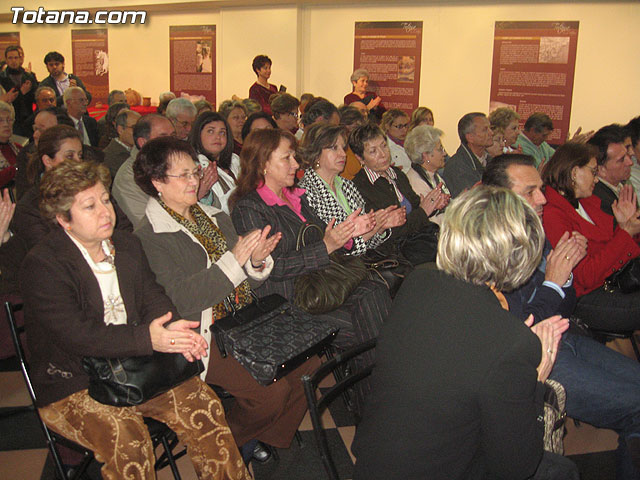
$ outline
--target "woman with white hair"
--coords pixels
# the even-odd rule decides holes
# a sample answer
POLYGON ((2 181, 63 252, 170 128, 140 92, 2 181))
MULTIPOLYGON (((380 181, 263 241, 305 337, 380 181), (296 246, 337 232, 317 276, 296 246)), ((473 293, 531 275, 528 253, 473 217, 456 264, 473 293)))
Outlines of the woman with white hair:
POLYGON ((373 91, 366 91, 369 83, 369 73, 366 69, 359 68, 354 71, 350 78, 350 80, 353 86, 353 91, 345 96, 343 101, 345 105, 350 105, 357 101, 364 104, 369 112, 373 112, 379 119, 386 110, 382 104, 382 99, 373 91))
POLYGON ((5 186, 14 179, 17 169, 16 170, 17 155, 22 147, 18 144, 9 140, 13 133, 13 127, 15 120, 15 111, 12 105, 0 100, 0 187, 5 186))
MULTIPOLYGON (((437 188, 447 196, 445 207, 450 198, 450 194, 443 178, 438 174, 438 170, 444 168, 446 155, 444 148, 441 142, 442 130, 428 125, 420 125, 409 132, 405 140, 405 150, 411 161, 411 169, 407 174, 411 186, 418 195, 425 195, 437 188)), ((444 207, 429 219, 440 225, 444 214, 444 207)))
POLYGON ((420 268, 407 277, 397 295, 390 316, 393 320, 384 325, 378 338, 375 369, 372 375, 372 388, 352 448, 357 458, 353 480, 398 478, 461 479, 577 479, 575 465, 563 457, 543 452, 544 417, 543 412, 543 385, 553 365, 561 335, 568 327, 568 321, 557 316, 535 324, 521 322, 500 306, 505 297, 498 292, 516 289, 529 279, 540 261, 545 238, 540 219, 532 208, 509 189, 481 186, 464 193, 449 206, 445 214, 438 245, 437 270, 420 268))

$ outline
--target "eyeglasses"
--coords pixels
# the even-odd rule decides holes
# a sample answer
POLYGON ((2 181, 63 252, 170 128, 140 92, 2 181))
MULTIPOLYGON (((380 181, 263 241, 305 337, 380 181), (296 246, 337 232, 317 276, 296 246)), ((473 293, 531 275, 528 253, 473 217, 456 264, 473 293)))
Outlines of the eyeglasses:
POLYGON ((0 117, 0 123, 5 123, 9 125, 13 124, 14 122, 14 118, 12 118, 9 116, 5 117, 0 117))
POLYGON ((297 119, 298 119, 299 115, 297 112, 287 112, 287 114, 297 119))
POLYGON ((204 174, 203 170, 199 166, 197 169, 189 173, 183 173, 179 175, 175 175, 165 174, 166 178, 167 177, 177 178, 181 180, 186 181, 190 180, 192 178, 199 180, 203 178, 204 174))
POLYGON ((392 128, 393 127, 397 129, 403 129, 408 128, 409 124, 410 123, 405 123, 403 124, 392 124, 392 128))
POLYGON ((184 121, 174 120, 174 123, 181 126, 184 129, 191 128, 193 123, 194 122, 188 121, 184 121))

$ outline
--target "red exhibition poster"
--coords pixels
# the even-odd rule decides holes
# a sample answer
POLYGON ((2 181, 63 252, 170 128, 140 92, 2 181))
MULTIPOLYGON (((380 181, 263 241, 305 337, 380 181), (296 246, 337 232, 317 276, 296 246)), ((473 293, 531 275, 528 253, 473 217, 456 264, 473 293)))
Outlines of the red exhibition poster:
POLYGON ((72 30, 72 45, 73 71, 69 72, 69 68, 68 61, 66 65, 67 72, 72 73, 81 79, 87 91, 91 92, 92 98, 91 106, 100 103, 106 104, 109 91, 109 68, 108 45, 108 33, 107 29, 84 29, 82 30, 72 30))
POLYGON ((216 85, 215 72, 216 58, 215 54, 216 50, 216 26, 211 24, 206 26, 170 26, 170 88, 178 97, 187 96, 193 101, 205 99, 216 106, 216 85))
POLYGON ((564 142, 569 128, 575 67, 579 21, 497 21, 495 26, 491 89, 490 94, 490 112, 499 107, 508 107, 517 111, 521 118, 521 127, 532 112, 544 112, 553 120, 554 128, 547 141, 552 144, 560 144, 564 142))
POLYGON ((423 26, 422 21, 408 21, 404 22, 355 22, 354 70, 362 67, 370 73, 368 89, 380 96, 386 109, 398 108, 410 114, 419 105, 419 94, 421 63, 422 31, 423 26))

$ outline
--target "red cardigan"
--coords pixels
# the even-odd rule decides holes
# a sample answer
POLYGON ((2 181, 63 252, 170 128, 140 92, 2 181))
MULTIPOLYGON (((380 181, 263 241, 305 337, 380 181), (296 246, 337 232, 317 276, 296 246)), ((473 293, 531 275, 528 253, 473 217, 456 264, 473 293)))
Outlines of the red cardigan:
POLYGON ((545 193, 548 202, 544 207, 543 222, 546 236, 554 247, 565 231, 577 231, 585 236, 588 240, 587 256, 573 269, 575 290, 578 296, 586 294, 602 286, 606 278, 619 269, 631 259, 640 255, 640 248, 628 233, 617 226, 613 227, 613 217, 601 211, 600 206, 600 198, 593 195, 580 201, 584 209, 595 223, 594 225, 582 218, 567 200, 551 187, 547 186, 545 193))

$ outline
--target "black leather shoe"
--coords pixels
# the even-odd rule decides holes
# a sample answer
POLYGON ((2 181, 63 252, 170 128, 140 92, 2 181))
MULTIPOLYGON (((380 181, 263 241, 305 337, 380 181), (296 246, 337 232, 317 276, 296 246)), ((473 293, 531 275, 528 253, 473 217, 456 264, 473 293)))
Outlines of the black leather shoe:
POLYGON ((253 454, 252 459, 262 463, 269 461, 272 455, 270 447, 266 445, 261 442, 257 442, 257 443, 253 450, 253 454))

